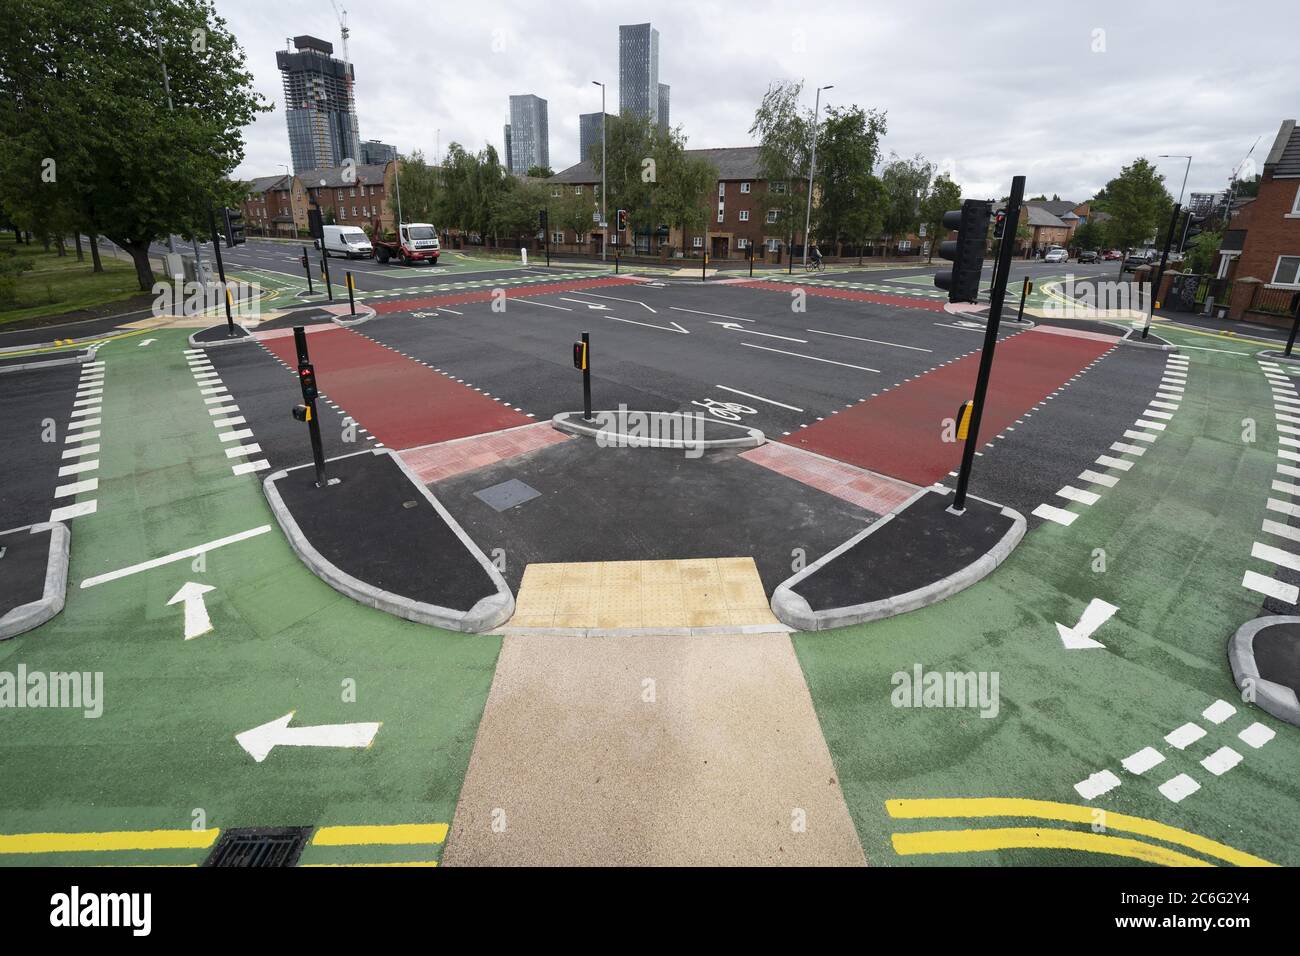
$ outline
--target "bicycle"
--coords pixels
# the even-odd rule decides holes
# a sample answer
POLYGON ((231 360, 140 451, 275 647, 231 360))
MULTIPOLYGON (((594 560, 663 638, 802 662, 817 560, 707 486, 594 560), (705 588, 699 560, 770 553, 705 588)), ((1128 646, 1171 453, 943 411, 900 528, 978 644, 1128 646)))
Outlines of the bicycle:
POLYGON ((824 260, 817 260, 809 259, 805 265, 805 271, 810 273, 813 272, 825 272, 826 268, 824 260))

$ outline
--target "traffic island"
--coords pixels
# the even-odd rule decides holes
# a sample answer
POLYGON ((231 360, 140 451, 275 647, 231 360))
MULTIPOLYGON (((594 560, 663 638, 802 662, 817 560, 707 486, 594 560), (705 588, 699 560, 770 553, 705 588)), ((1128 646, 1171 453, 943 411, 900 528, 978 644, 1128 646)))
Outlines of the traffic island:
POLYGON ((1241 627, 1230 641, 1228 656, 1237 687, 1245 693, 1252 690, 1254 703, 1271 715, 1300 727, 1300 623, 1298 616, 1269 616, 1252 620, 1241 627))
POLYGON ((616 411, 595 411, 589 420, 580 412, 563 412, 552 417, 553 428, 566 433, 594 439, 600 447, 675 449, 700 452, 724 448, 752 448, 763 444, 766 440, 762 431, 743 425, 721 421, 709 416, 687 412, 659 412, 620 409, 616 411))
POLYGON ((233 331, 228 323, 222 323, 199 330, 192 334, 188 340, 191 347, 209 348, 233 344, 244 341, 252 341, 251 333, 244 327, 236 322, 233 327, 233 331))
POLYGON ((951 512, 954 491, 938 485, 919 491, 891 515, 886 516, 776 587, 771 606, 779 621, 803 631, 823 630, 891 617, 938 602, 976 583, 1001 564, 1025 535, 1025 517, 1009 508, 968 495, 962 514, 951 512))
POLYGON ((1121 345, 1170 352, 1177 351, 1177 346, 1165 339, 1148 331, 1147 337, 1144 339, 1139 328, 1134 327, 1125 332, 1119 341, 1121 345))
POLYGON ((70 531, 63 523, 41 523, 0 534, 0 640, 4 640, 34 629, 52 618, 62 610, 65 602, 70 542, 70 531))
POLYGON ((0 354, 0 374, 39 370, 70 365, 80 364, 93 360, 97 346, 86 350, 77 352, 57 352, 41 354, 11 355, 0 354))
POLYGON ((507 621, 514 612, 514 599, 502 576, 435 497, 391 449, 375 449, 326 461, 326 485, 318 486, 314 464, 278 471, 265 478, 263 491, 292 548, 317 576, 356 601, 412 621, 469 633, 485 632, 507 621))
POLYGON ((1300 353, 1294 353, 1288 356, 1284 350, 1276 349, 1267 349, 1255 353, 1257 359, 1271 360, 1271 361, 1287 363, 1293 365, 1300 364, 1300 353))

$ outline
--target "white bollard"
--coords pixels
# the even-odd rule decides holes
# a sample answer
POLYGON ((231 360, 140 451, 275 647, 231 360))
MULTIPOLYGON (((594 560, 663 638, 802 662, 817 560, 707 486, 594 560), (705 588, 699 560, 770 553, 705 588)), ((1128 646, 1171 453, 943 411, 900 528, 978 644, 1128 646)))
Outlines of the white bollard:
POLYGON ((523 266, 528 266, 528 251, 526 247, 521 247, 520 251, 521 253, 521 261, 523 266))

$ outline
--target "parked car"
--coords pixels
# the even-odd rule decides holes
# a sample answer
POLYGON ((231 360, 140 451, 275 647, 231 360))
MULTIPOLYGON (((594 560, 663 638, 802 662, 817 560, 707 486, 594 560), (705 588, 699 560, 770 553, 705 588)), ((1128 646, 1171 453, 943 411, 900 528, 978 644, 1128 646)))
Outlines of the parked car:
POLYGON ((371 243, 362 229, 356 226, 324 225, 323 253, 328 257, 332 254, 339 254, 347 258, 370 258, 374 252, 371 243))
POLYGON ((1105 250, 1102 254, 1102 259, 1105 261, 1115 261, 1123 258, 1123 254, 1120 250, 1112 249, 1110 250, 1105 250))
POLYGON ((1068 261, 1068 252, 1063 248, 1050 248, 1042 260, 1046 263, 1060 263, 1068 261))
POLYGON ((1101 261, 1101 255, 1098 251, 1092 250, 1080 251, 1077 261, 1081 264, 1088 263, 1095 263, 1101 261))
POLYGON ((1150 250, 1142 249, 1133 252, 1125 259, 1120 272, 1135 272, 1140 267, 1148 265, 1152 263, 1154 258, 1150 250))

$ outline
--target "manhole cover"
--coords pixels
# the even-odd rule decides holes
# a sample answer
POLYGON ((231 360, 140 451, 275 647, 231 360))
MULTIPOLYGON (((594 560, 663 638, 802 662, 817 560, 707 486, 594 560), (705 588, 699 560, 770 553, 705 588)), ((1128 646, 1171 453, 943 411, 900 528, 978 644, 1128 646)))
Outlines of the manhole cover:
POLYGON ((296 865, 306 841, 312 831, 312 827, 288 827, 284 828, 256 828, 230 829, 223 833, 204 865, 208 867, 292 867, 296 865))
POLYGON ((475 496, 499 512, 504 511, 540 496, 540 492, 518 479, 511 479, 505 482, 474 492, 475 496))

